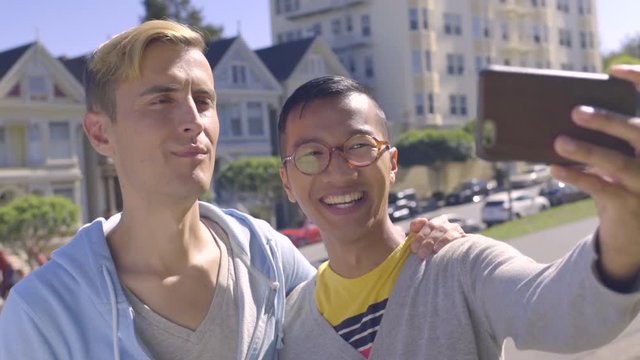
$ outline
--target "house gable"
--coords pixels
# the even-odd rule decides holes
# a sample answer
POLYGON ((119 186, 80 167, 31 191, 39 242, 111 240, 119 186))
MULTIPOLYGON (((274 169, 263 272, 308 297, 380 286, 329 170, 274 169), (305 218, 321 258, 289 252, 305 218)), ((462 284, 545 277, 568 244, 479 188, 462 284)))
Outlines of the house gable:
POLYGON ((0 102, 14 102, 80 104, 84 103, 84 98, 82 86, 60 61, 52 56, 39 42, 31 44, 0 53, 0 75, 0 102))
POLYGON ((210 44, 206 54, 207 58, 213 66, 216 89, 223 90, 247 90, 251 91, 280 93, 281 89, 280 85, 265 65, 256 54, 252 51, 241 37, 217 41, 210 44))

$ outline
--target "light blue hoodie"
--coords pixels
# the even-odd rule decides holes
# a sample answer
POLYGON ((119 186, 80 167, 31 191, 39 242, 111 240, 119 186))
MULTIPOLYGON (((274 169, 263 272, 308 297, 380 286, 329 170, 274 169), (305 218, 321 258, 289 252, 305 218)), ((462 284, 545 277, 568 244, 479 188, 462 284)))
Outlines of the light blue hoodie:
MULTIPOLYGON (((99 219, 82 227, 71 242, 53 253, 52 260, 17 284, 13 289, 0 315, 0 359, 150 359, 146 351, 135 335, 132 310, 122 289, 105 236, 118 223, 120 216, 116 215, 108 220, 99 219)), ((248 349, 238 349, 238 359, 276 359, 276 347, 282 342, 282 323, 284 316, 284 297, 298 285, 313 276, 315 270, 285 237, 274 230, 265 222, 233 210, 221 210, 209 204, 200 203, 201 216, 217 222, 229 235, 236 278, 240 329, 238 338, 247 337, 248 349)))

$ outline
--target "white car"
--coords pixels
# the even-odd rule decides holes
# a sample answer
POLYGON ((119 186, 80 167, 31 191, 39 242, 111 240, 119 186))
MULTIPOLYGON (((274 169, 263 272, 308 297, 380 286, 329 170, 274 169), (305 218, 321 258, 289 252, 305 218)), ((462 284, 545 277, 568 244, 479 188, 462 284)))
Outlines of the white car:
POLYGON ((527 167, 520 172, 516 174, 512 174, 509 178, 510 183, 512 188, 518 189, 531 186, 545 182, 551 178, 549 165, 534 164, 527 167))
POLYGON ((550 206, 549 200, 542 196, 532 194, 528 192, 517 192, 513 191, 511 197, 511 210, 509 206, 508 192, 502 192, 489 196, 486 200, 481 212, 482 214, 482 221, 488 226, 503 222, 510 220, 510 209, 512 214, 512 219, 516 219, 534 214, 549 208, 550 206))

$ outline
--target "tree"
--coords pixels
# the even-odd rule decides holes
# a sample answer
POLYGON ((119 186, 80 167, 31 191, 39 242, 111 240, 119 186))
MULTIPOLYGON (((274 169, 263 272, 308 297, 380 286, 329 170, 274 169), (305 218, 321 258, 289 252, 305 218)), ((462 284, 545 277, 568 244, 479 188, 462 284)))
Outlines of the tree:
POLYGON ((604 62, 603 66, 605 72, 608 72, 611 66, 619 64, 640 64, 640 58, 625 54, 619 54, 615 55, 609 56, 602 61, 604 62))
POLYGON ((194 7, 189 0, 143 0, 143 4, 145 11, 145 15, 140 18, 142 22, 155 19, 171 19, 181 23, 189 25, 199 30, 204 36, 207 41, 219 39, 223 31, 223 27, 203 23, 202 9, 194 7))
POLYGON ((469 125, 461 128, 451 129, 419 129, 411 130, 400 135, 396 144, 398 151, 398 162, 400 166, 424 165, 433 168, 436 172, 436 189, 440 190, 440 179, 442 170, 447 162, 463 162, 475 157, 475 144, 473 134, 468 131, 473 125, 469 125))
POLYGON ((253 202, 253 206, 249 205, 249 210, 252 215, 262 218, 273 223, 273 207, 278 200, 282 198, 282 187, 279 175, 280 158, 273 156, 268 157, 248 157, 239 159, 231 162, 221 169, 220 173, 217 179, 217 183, 222 193, 234 199, 248 203, 253 202))
POLYGON ((0 242, 11 244, 25 250, 27 254, 31 255, 34 248, 41 248, 52 238, 58 236, 65 236, 74 232, 79 222, 79 208, 70 200, 62 196, 47 196, 27 195, 13 200, 0 208, 0 242))

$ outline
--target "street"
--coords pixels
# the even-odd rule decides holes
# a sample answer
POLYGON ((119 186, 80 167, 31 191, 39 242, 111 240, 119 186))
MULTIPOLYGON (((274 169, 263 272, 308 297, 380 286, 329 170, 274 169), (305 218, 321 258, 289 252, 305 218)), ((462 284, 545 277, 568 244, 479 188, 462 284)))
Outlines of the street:
MULTIPOLYGON (((560 226, 509 240, 508 243, 526 255, 539 262, 550 262, 559 258, 567 252, 579 241, 594 231, 597 225, 597 218, 592 218, 560 226)), ((640 318, 638 318, 616 339, 608 345, 599 349, 576 354, 565 355, 553 354, 535 351, 518 351, 511 340, 506 340, 504 348, 504 358, 508 360, 608 360, 612 359, 621 360, 640 360, 640 318)), ((323 243, 317 243, 300 249, 307 258, 316 263, 326 259, 326 252, 323 243)), ((468 216, 480 211, 480 204, 476 203, 447 208, 443 211, 426 214, 430 217, 436 214, 446 212, 454 212, 468 216)), ((403 227, 408 226, 408 222, 402 222, 396 224, 403 227)))

